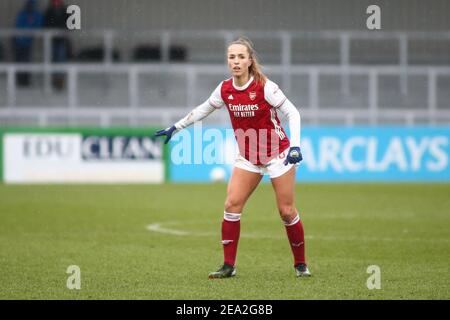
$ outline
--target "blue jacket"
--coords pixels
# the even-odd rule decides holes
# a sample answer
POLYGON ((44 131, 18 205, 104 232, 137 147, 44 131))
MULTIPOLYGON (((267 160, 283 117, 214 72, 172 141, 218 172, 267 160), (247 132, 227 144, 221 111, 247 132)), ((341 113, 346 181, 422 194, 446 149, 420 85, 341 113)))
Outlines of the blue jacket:
MULTIPOLYGON (((17 14, 16 19, 16 29, 37 29, 41 28, 43 21, 43 15, 37 10, 36 5, 36 0, 28 0, 25 5, 23 9, 17 14)), ((20 36, 15 38, 15 42, 17 46, 27 47, 32 45, 33 38, 30 36, 20 36)))

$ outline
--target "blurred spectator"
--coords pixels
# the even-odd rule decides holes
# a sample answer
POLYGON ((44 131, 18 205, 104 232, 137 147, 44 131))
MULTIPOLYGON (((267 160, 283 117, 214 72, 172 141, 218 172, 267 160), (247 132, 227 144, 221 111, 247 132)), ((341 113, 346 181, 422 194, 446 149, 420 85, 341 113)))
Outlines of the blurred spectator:
MULTIPOLYGON (((44 28, 58 29, 67 30, 66 22, 69 17, 67 13, 67 8, 62 0, 50 0, 49 4, 44 16, 44 28)), ((59 35, 52 38, 52 61, 58 63, 63 63, 68 61, 70 54, 70 42, 67 36, 59 35)), ((63 89, 65 80, 64 74, 54 74, 52 78, 53 87, 59 90, 63 89)))
MULTIPOLYGON (((27 0, 24 5, 23 9, 17 14, 16 19, 16 29, 39 29, 42 25, 43 19, 42 14, 37 10, 36 0, 27 0)), ((33 36, 18 36, 13 39, 14 61, 21 63, 26 63, 31 61, 33 41, 33 36)), ((28 86, 30 82, 30 74, 28 73, 22 72, 17 74, 17 81, 19 86, 28 86)))

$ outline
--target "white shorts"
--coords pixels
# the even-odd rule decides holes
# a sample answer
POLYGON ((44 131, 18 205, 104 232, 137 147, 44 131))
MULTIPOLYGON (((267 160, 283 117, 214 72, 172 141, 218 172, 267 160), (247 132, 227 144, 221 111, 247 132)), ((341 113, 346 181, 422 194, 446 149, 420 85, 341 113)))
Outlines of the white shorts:
POLYGON ((285 165, 284 162, 287 154, 290 148, 288 148, 275 158, 271 160, 265 165, 257 165, 253 164, 249 161, 239 154, 238 155, 235 161, 234 166, 247 171, 258 173, 262 175, 268 174, 271 179, 276 178, 282 175, 288 171, 294 166, 297 168, 298 164, 289 164, 285 165))

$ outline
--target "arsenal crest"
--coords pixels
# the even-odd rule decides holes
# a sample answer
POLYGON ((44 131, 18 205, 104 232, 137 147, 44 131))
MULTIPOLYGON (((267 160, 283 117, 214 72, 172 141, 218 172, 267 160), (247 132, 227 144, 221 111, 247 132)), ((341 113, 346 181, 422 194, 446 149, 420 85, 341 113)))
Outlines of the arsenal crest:
POLYGON ((256 96, 256 92, 255 91, 251 91, 250 93, 249 91, 249 97, 251 100, 255 100, 256 96))

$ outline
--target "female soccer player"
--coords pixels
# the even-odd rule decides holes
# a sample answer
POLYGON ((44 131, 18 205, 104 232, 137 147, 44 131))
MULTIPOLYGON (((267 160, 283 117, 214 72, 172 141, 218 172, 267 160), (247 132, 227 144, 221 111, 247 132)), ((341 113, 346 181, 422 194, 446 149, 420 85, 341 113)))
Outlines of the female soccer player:
POLYGON ((305 246, 303 226, 294 203, 295 170, 302 158, 300 147, 300 114, 275 83, 269 80, 262 71, 252 44, 248 39, 240 38, 228 46, 227 54, 228 66, 233 78, 222 81, 207 101, 198 106, 185 117, 170 127, 157 132, 155 136, 166 136, 166 144, 175 132, 203 119, 217 109, 226 106, 228 110, 239 148, 239 153, 228 185, 222 225, 222 242, 224 254, 224 263, 218 270, 209 274, 209 278, 225 278, 234 276, 236 272, 235 264, 240 231, 240 217, 246 202, 265 174, 269 174, 276 196, 278 210, 285 227, 294 258, 294 266, 297 276, 311 276, 305 260, 305 246), (291 136, 289 140, 277 116, 277 110, 285 115, 288 120, 291 136))

